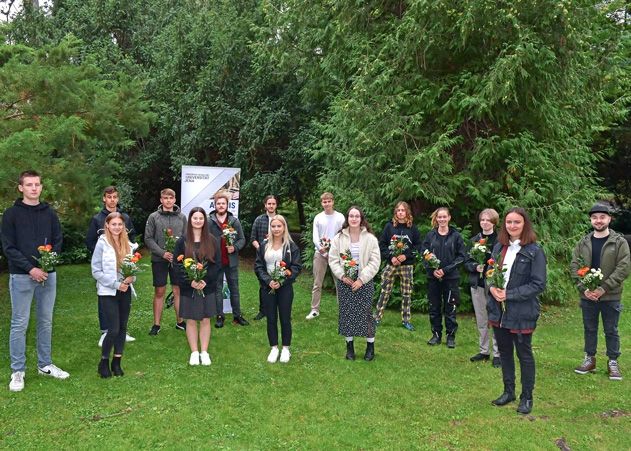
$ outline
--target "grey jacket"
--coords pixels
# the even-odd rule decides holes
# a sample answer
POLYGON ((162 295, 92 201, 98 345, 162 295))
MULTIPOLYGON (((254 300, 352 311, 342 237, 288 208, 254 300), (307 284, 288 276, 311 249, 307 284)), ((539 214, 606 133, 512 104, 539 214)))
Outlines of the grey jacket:
MULTIPOLYGON (((234 228, 237 234, 237 238, 234 244, 235 252, 228 254, 229 260, 229 266, 232 268, 237 267, 239 263, 238 253, 246 246, 246 240, 240 222, 232 213, 228 212, 228 225, 234 228)), ((218 238, 219 242, 222 242, 221 238, 223 234, 221 227, 218 222, 215 211, 212 211, 209 215, 209 230, 212 235, 218 238)))
POLYGON ((156 262, 167 261, 162 258, 166 251, 164 248, 165 241, 164 236, 164 230, 171 228, 175 237, 180 237, 185 234, 187 222, 186 216, 180 212, 180 208, 175 204, 174 211, 170 212, 163 211, 161 204, 157 211, 153 213, 148 217, 145 229, 144 242, 151 252, 151 261, 156 262))
MULTIPOLYGON (((604 276, 600 286, 606 291, 600 299, 602 301, 620 301, 621 299, 624 281, 629 275, 631 271, 630 251, 628 243, 622 235, 610 229, 610 234, 601 251, 601 270, 604 276)), ((582 266, 581 262, 590 266, 592 257, 592 246, 591 239, 593 231, 581 239, 575 247, 570 265, 571 275, 581 295, 582 295, 587 288, 581 283, 576 271, 582 266)))

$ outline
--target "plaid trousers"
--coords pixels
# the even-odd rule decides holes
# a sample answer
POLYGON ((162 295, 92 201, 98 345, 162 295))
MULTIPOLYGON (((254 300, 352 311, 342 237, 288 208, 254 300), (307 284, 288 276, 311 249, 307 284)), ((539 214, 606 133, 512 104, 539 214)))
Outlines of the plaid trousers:
POLYGON ((401 265, 395 266, 387 264, 382 273, 382 280, 381 291, 377 306, 376 320, 381 320, 382 316, 391 294, 395 277, 399 276, 401 283, 401 292, 402 296, 401 309, 401 317, 403 322, 409 322, 411 317, 411 297, 413 285, 413 265, 401 265))

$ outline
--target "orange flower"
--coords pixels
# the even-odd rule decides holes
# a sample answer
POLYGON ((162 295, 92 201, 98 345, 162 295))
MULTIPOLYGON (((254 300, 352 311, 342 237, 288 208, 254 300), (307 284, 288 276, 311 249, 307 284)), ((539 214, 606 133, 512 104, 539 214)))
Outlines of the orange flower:
POLYGON ((429 261, 431 258, 433 254, 429 253, 428 253, 424 255, 424 259, 427 261, 429 261))
POLYGON ((290 277, 292 273, 291 270, 288 269, 285 271, 286 277, 290 277))
POLYGON ((139 258, 135 256, 134 256, 129 260, 133 263, 137 263, 139 260, 139 258))
POLYGON ((52 245, 48 244, 45 246, 45 250, 49 252, 52 251, 52 245))
POLYGON ((279 267, 286 267, 286 263, 284 261, 280 261, 279 265, 281 266, 279 267))
POLYGON ((577 271, 577 275, 582 278, 582 277, 586 277, 585 276, 588 272, 589 274, 590 268, 586 266, 584 267, 583 267, 578 270, 577 271))
POLYGON ((351 260, 349 263, 349 266, 353 267, 357 265, 357 264, 355 260, 351 260))
POLYGON ((203 264, 198 262, 196 266, 197 270, 202 270, 203 268, 203 264))
POLYGON ((402 248, 404 247, 404 243, 400 242, 399 241, 396 245, 397 248, 402 248))
POLYGON ((173 237, 173 230, 171 228, 167 228, 166 231, 167 235, 171 237, 172 235, 173 237))
POLYGON ((180 254, 177 258, 178 263, 179 262, 182 262, 184 258, 184 255, 180 254))
POLYGON ((134 255, 136 258, 141 259, 142 257, 142 256, 139 252, 135 252, 134 255))
POLYGON ((492 258, 490 258, 487 262, 488 265, 491 266, 495 264, 495 260, 492 258))
POLYGON ((40 246, 38 246, 37 250, 40 252, 46 251, 46 246, 42 245, 40 246))
POLYGON ((483 238, 479 240, 479 244, 481 245, 485 245, 487 241, 487 240, 483 238))

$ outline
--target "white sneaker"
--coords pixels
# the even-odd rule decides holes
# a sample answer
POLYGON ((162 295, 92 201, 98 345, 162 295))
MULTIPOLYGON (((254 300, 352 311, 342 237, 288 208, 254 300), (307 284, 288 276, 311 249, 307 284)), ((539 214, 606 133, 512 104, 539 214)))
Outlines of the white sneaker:
POLYGON ((276 363, 276 362, 278 359, 279 355, 279 351, 278 347, 272 347, 267 359, 268 363, 276 363))
POLYGON ((189 360, 189 365, 194 366, 199 365, 200 363, 200 353, 197 351, 195 351, 191 353, 189 360))
POLYGON ((305 317, 306 320, 310 320, 315 318, 319 316, 319 312, 315 310, 311 310, 309 314, 305 317))
POLYGON ((288 347, 283 347, 280 356, 280 362, 283 363, 288 363, 290 359, 291 355, 290 351, 288 347))
POLYGON ((42 368, 38 368, 38 374, 43 375, 50 376, 57 379, 65 379, 70 376, 68 372, 64 371, 52 363, 42 368))
POLYGON ((18 392, 23 390, 24 386, 24 382, 25 372, 23 371, 15 371, 17 372, 13 372, 11 376, 11 380, 9 386, 9 390, 14 392, 18 392))
POLYGON ((209 354, 207 353, 209 352, 201 352, 199 356, 200 356, 201 364, 202 365, 206 366, 210 366, 211 364, 211 359, 209 354))
POLYGON ((136 340, 135 338, 127 334, 126 335, 126 340, 124 341, 128 342, 132 342, 136 340))
POLYGON ((107 332, 103 332, 98 342, 98 347, 102 347, 104 340, 107 334, 107 332))

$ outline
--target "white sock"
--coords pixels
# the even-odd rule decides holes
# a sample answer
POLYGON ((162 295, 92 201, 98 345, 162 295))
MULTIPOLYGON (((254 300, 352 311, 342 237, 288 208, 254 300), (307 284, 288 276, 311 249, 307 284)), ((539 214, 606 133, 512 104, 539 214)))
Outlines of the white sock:
POLYGON ((345 337, 346 342, 349 343, 347 342, 351 342, 353 341, 353 337, 352 336, 350 337, 345 337))
POLYGON ((373 338, 368 338, 366 339, 367 343, 374 343, 375 341, 375 337, 371 337, 373 338))

